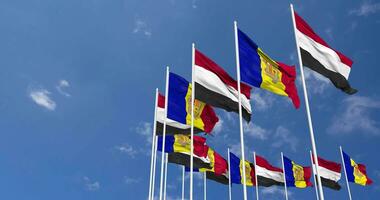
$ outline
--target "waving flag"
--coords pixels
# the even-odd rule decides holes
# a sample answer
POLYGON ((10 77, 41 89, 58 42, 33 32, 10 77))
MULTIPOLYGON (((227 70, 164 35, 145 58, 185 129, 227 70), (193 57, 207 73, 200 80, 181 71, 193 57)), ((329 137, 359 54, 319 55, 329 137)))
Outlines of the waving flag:
POLYGON ((287 96, 291 99, 295 107, 299 108, 300 104, 300 100, 297 92, 297 88, 295 84, 296 76, 296 71, 294 66, 288 66, 282 63, 274 61, 268 56, 244 33, 238 29, 239 56, 241 73, 241 80, 255 87, 262 88, 267 90, 278 95, 287 96))
POLYGON ((243 172, 243 168, 242 167, 244 166, 246 170, 246 185, 249 186, 254 186, 256 185, 255 182, 254 165, 246 160, 243 164, 243 162, 242 160, 232 153, 230 151, 230 165, 231 183, 240 184, 244 184, 244 180, 242 176, 243 172))
MULTIPOLYGON (((324 186, 334 190, 338 190, 342 189, 338 182, 340 180, 341 176, 341 164, 318 157, 318 164, 319 164, 318 168, 322 183, 322 186, 324 186)), ((313 168, 315 169, 314 158, 313 160, 313 168)))
POLYGON ((346 171, 346 175, 348 179, 349 182, 351 182, 364 186, 372 184, 372 181, 368 176, 366 172, 366 166, 362 164, 358 164, 348 155, 344 152, 341 153, 343 153, 344 163, 346 171))
MULTIPOLYGON (((194 79, 196 87, 195 92, 196 99, 202 101, 215 107, 221 108, 227 111, 239 112, 238 91, 238 86, 237 81, 227 74, 227 72, 213 61, 197 50, 195 50, 195 60, 194 79)), ((252 110, 251 112, 250 97, 250 92, 251 88, 249 86, 242 83, 241 86, 241 93, 242 113, 243 117, 246 121, 250 121, 252 110)))
MULTIPOLYGON (((171 135, 165 136, 165 146, 164 150, 168 155, 168 160, 170 163, 174 163, 190 167, 190 157, 191 151, 190 147, 191 141, 189 135, 175 134, 177 135, 171 135)), ((193 149, 194 147, 194 168, 206 168, 210 169, 212 167, 210 159, 208 156, 208 152, 209 148, 206 144, 206 139, 202 137, 198 136, 194 136, 193 149)), ((162 152, 162 142, 163 136, 159 136, 157 144, 157 150, 162 152)))
POLYGON ((353 62, 352 60, 341 53, 337 51, 332 48, 318 35, 314 31, 307 23, 307 22, 300 17, 296 12, 294 12, 296 27, 296 35, 298 43, 301 53, 302 60, 304 65, 326 77, 338 88, 348 94, 353 94, 357 92, 357 90, 351 87, 348 81, 349 76, 353 62))
MULTIPOLYGON (((200 122, 199 124, 195 123, 194 132, 195 133, 203 132, 210 133, 215 125, 219 120, 211 106, 206 104, 203 109, 201 115, 195 118, 195 122, 200 122)), ((184 124, 174 120, 167 118, 166 121, 166 134, 190 134, 191 124, 191 120, 189 123, 188 121, 184 124)), ((165 118, 165 97, 159 93, 158 101, 157 114, 157 126, 156 130, 158 135, 162 135, 163 127, 163 122, 165 118)), ((171 110, 171 112, 175 112, 176 110, 171 110)), ((183 110, 178 110, 180 112, 183 110)), ((172 105, 172 103, 169 104, 172 105)), ((176 114, 171 114, 174 115, 176 114)))
POLYGON ((290 187, 305 188, 312 185, 311 181, 310 183, 311 171, 311 167, 304 167, 297 164, 296 163, 285 156, 283 156, 284 166, 284 171, 286 179, 286 185, 290 187))
POLYGON ((283 172, 282 168, 278 168, 273 166, 266 160, 263 157, 256 155, 256 161, 255 170, 257 174, 258 185, 260 186, 269 187, 275 185, 284 185, 283 172))
MULTIPOLYGON (((178 75, 170 72, 169 76, 168 109, 167 114, 167 118, 188 126, 186 130, 190 130, 191 122, 191 84, 185 79, 178 75)), ((212 107, 198 100, 194 100, 194 126, 198 131, 203 131, 207 133, 211 132, 215 125, 219 120, 214 111, 212 107)), ((184 133, 190 133, 189 131, 184 133)))

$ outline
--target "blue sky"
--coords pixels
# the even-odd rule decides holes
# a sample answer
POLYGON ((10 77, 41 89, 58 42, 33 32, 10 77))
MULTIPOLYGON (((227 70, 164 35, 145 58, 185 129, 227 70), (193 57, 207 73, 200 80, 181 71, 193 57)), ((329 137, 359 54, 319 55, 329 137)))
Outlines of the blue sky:
MULTIPOLYGON (((241 29, 251 36, 260 47, 274 59, 290 64, 297 64, 296 52, 288 1, 274 1, 164 0, 160 1, 146 0, 133 1, 125 0, 67 0, 63 1, 31 0, 0 0, 0 7, 0 175, 0 198, 24 200, 63 199, 81 200, 88 199, 145 199, 148 192, 150 157, 150 139, 153 116, 155 87, 164 90, 165 65, 171 65, 171 70, 190 80, 191 62, 191 43, 227 70, 232 76, 236 76, 233 31, 233 20, 237 20, 241 29)), ((362 187, 351 184, 354 199, 374 199, 380 195, 380 163, 378 156, 380 138, 379 111, 380 107, 378 58, 380 26, 380 2, 368 0, 348 1, 324 1, 308 0, 293 2, 296 9, 330 45, 341 51, 354 60, 349 82, 360 91, 355 96, 348 96, 334 88, 327 80, 305 69, 319 156, 339 162, 339 144, 355 159, 367 165, 369 175, 375 182, 371 187, 362 187)), ((254 150, 275 165, 280 166, 280 151, 303 166, 310 164, 308 154, 310 142, 300 81, 297 81, 301 101, 301 109, 295 110, 287 99, 258 89, 252 90, 253 123, 245 126, 246 151, 251 161, 254 150)), ((239 150, 238 115, 218 110, 220 122, 213 136, 208 137, 208 144, 222 155, 227 156, 227 145, 237 154, 239 150)), ((178 166, 169 165, 168 194, 172 200, 180 196, 180 170, 178 166)), ((212 199, 228 199, 227 187, 208 181, 208 197, 212 199)), ((282 188, 273 187, 259 190, 263 199, 282 199, 282 188)), ((314 188, 300 190, 290 189, 291 199, 314 199, 314 188)), ((329 199, 347 199, 346 189, 342 178, 342 190, 337 192, 325 188, 325 196, 329 199)), ((195 190, 197 199, 202 198, 202 181, 196 177, 195 190)), ((233 199, 241 199, 242 186, 233 185, 233 199)), ((254 199, 254 190, 249 187, 249 198, 254 199)))

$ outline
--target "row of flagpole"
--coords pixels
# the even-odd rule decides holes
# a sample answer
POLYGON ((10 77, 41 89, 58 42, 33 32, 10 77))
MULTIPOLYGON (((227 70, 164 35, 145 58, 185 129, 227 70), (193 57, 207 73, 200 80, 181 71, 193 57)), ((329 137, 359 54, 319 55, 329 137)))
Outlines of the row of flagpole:
MULTIPOLYGON (((315 140, 312 120, 309 103, 307 89, 305 80, 302 60, 296 32, 296 26, 293 6, 291 3, 290 6, 293 25, 298 58, 305 103, 306 112, 310 136, 312 147, 312 151, 310 151, 311 159, 318 158, 317 149, 315 140)), ((166 70, 165 103, 163 126, 163 135, 162 144, 161 165, 159 198, 159 200, 166 199, 166 177, 167 163, 167 156, 165 160, 165 145, 166 127, 167 109, 168 103, 167 99, 168 95, 169 79, 169 66, 166 70)), ((241 91, 239 51, 238 32, 237 22, 235 20, 234 25, 235 47, 236 64, 238 91, 239 117, 240 142, 241 144, 241 156, 245 166, 244 134, 243 129, 241 91)), ((156 167, 157 150, 156 125, 158 94, 158 89, 156 90, 155 112, 154 116, 152 144, 152 149, 149 186, 149 199, 153 200, 154 196, 155 177, 156 167)), ((191 110, 191 142, 190 146, 191 150, 190 163, 190 177, 189 192, 190 200, 193 200, 193 147, 194 125, 194 107, 192 103, 191 110)), ((317 199, 324 200, 324 195, 322 187, 320 174, 318 168, 313 168, 313 174, 315 173, 317 179, 314 178, 314 182, 319 188, 315 188, 317 199)), ((194 70, 195 62, 195 45, 193 42, 192 47, 192 89, 191 102, 194 102, 195 98, 194 70)), ((246 179, 243 177, 243 194, 244 200, 247 200, 247 196, 246 179)), ((183 167, 182 178, 183 176, 182 189, 182 199, 184 199, 184 184, 185 170, 183 167)), ((204 173, 204 197, 206 200, 206 173, 204 173)), ((257 177, 255 172, 256 192, 256 199, 259 199, 257 183, 257 177)), ((352 199, 347 177, 346 175, 346 182, 350 200, 352 199)), ((231 180, 229 179, 229 199, 231 200, 231 180)), ((242 171, 242 176, 246 177, 246 170, 244 165, 242 171)), ((285 180, 285 193, 286 199, 288 198, 286 182, 285 180)), ((315 165, 319 166, 318 159, 314 159, 315 165)), ((344 162, 341 147, 340 149, 343 163, 344 162)), ((229 148, 228 150, 228 160, 230 161, 229 148)), ((255 154, 253 159, 256 159, 255 154)), ((230 169, 229 171, 229 176, 230 178, 230 169)), ((346 172, 344 167, 345 175, 346 172)))

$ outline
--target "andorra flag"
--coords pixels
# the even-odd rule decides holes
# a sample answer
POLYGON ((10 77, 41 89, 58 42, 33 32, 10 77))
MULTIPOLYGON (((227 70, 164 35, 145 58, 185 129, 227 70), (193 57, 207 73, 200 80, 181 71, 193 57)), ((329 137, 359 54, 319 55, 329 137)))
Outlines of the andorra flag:
POLYGON ((240 184, 244 184, 243 169, 242 167, 244 166, 245 167, 246 175, 245 179, 247 187, 248 186, 255 186, 256 184, 255 180, 254 167, 253 163, 251 163, 247 161, 244 162, 238 157, 232 153, 230 151, 230 170, 231 178, 230 176, 231 182, 231 183, 240 184))
POLYGON ((367 176, 366 170, 366 166, 362 164, 357 164, 349 155, 342 151, 344 160, 344 164, 346 171, 346 175, 349 182, 351 182, 364 186, 372 184, 372 180, 367 176))
MULTIPOLYGON (((165 147, 164 149, 165 153, 168 153, 168 162, 186 166, 189 167, 190 165, 191 150, 190 148, 191 140, 189 135, 175 134, 177 135, 171 135, 165 136, 165 147)), ((208 152, 209 148, 206 144, 206 138, 198 136, 194 136, 193 148, 194 152, 193 157, 194 164, 194 168, 204 168, 211 169, 211 162, 208 156, 208 152)), ((162 152, 162 142, 163 136, 159 136, 157 143, 157 150, 162 152)))
POLYGON ((312 185, 311 181, 310 183, 311 171, 311 167, 304 167, 295 163, 295 162, 291 160, 285 156, 283 156, 284 167, 284 171, 286 179, 286 185, 290 187, 305 188, 312 185))
MULTIPOLYGON (((182 124, 191 125, 191 90, 192 86, 187 80, 176 74, 170 72, 169 77, 168 105, 167 118, 168 118, 182 124)), ((214 111, 212 107, 196 99, 195 98, 194 105, 194 127, 207 133, 211 132, 215 125, 219 120, 214 111)))
MULTIPOLYGON (((219 120, 211 106, 206 104, 203 109, 201 115, 197 118, 195 118, 195 122, 199 122, 198 125, 195 123, 194 132, 195 133, 203 132, 210 133, 215 125, 219 120)), ((191 122, 182 123, 171 119, 166 117, 166 134, 170 135, 175 134, 190 134, 191 130, 191 122)), ((156 121, 157 119, 156 128, 157 135, 162 135, 163 131, 163 124, 165 117, 165 97, 159 93, 156 111, 157 114, 156 121)), ((181 112, 184 110, 170 110, 174 113, 176 111, 181 112)), ((172 116, 176 116, 176 113, 170 115, 172 116)), ((173 103, 167 103, 171 105, 173 103)))
POLYGON ((332 48, 318 35, 314 31, 308 23, 303 19, 295 12, 294 13, 295 20, 296 26, 296 31, 295 29, 297 39, 301 54, 303 65, 326 77, 333 83, 335 87, 343 91, 348 94, 353 94, 357 92, 357 90, 351 87, 348 81, 349 76, 353 62, 352 60, 343 54, 336 50, 332 48))
POLYGON ((288 66, 282 63, 274 61, 267 55, 244 33, 240 30, 238 31, 239 56, 241 75, 241 80, 246 83, 255 87, 262 88, 267 90, 278 95, 287 96, 290 98, 296 108, 299 108, 300 104, 300 100, 297 92, 297 88, 295 84, 296 76, 296 71, 294 66, 288 66))

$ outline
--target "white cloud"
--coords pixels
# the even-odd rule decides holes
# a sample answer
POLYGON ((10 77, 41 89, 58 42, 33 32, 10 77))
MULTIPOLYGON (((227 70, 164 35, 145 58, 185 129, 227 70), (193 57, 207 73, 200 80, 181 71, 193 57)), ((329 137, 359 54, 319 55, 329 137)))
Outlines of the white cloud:
POLYGON ((48 90, 44 89, 31 89, 29 95, 32 100, 38 105, 43 107, 51 111, 54 111, 56 107, 56 103, 49 97, 50 93, 48 90))
POLYGON ((255 92, 251 94, 251 98, 253 102, 252 104, 254 109, 255 110, 260 111, 264 111, 271 107, 272 106, 274 101, 275 101, 273 94, 267 91, 261 90, 255 90, 255 92))
POLYGON ((152 33, 148 26, 146 22, 141 19, 136 19, 135 21, 135 25, 133 31, 131 31, 135 34, 141 33, 142 34, 149 38, 150 37, 152 36, 152 33))
POLYGON ((152 128, 152 124, 148 122, 142 122, 136 127, 135 131, 139 134, 143 136, 147 140, 148 144, 151 144, 152 142, 152 136, 153 132, 152 128))
POLYGON ((83 180, 85 185, 86 190, 91 191, 96 191, 100 189, 100 183, 97 181, 92 181, 89 177, 85 176, 84 178, 83 176, 83 180))
POLYGON ((274 135, 273 140, 272 146, 277 148, 284 147, 282 146, 290 147, 291 150, 295 152, 299 141, 298 141, 297 137, 296 137, 293 135, 291 133, 288 129, 282 126, 278 126, 276 130, 274 135))
POLYGON ((269 131, 251 122, 247 124, 246 122, 244 125, 244 133, 245 133, 250 136, 254 138, 262 140, 266 140, 268 138, 269 132, 269 131))
POLYGON ((223 128, 223 125, 224 121, 220 118, 216 125, 215 126, 213 130, 213 132, 216 136, 217 135, 222 132, 223 128))
POLYGON ((60 80, 57 86, 56 87, 57 91, 62 95, 68 97, 72 96, 68 93, 64 91, 64 89, 70 87, 70 85, 68 81, 66 80, 60 80))
POLYGON ((326 34, 329 38, 331 41, 333 38, 333 34, 332 27, 328 27, 330 28, 326 28, 325 31, 326 34))
MULTIPOLYGON (((269 195, 274 196, 272 195, 283 196, 285 195, 285 192, 284 187, 266 187, 259 190, 263 195, 267 195, 267 196, 269 195)), ((288 197, 291 196, 292 196, 292 194, 288 189, 288 197)))
POLYGON ((192 0, 192 8, 196 9, 198 7, 197 4, 197 0, 192 0))
POLYGON ((343 100, 343 105, 342 107, 343 111, 339 112, 333 119, 332 123, 328 129, 328 132, 332 134, 341 134, 350 133, 354 131, 360 131, 360 133, 369 133, 375 135, 379 135, 380 133, 379 123, 371 117, 371 111, 380 110, 380 101, 372 99, 368 97, 360 96, 350 96, 343 100))
POLYGON ((141 178, 137 178, 125 177, 124 180, 125 183, 128 184, 136 184, 141 182, 141 178))
POLYGON ((119 151, 120 153, 127 154, 129 157, 134 158, 135 158, 135 156, 138 152, 138 151, 134 149, 131 145, 127 144, 122 144, 124 145, 116 146, 115 145, 115 149, 119 151))
POLYGON ((371 14, 374 14, 380 11, 380 3, 373 3, 369 1, 363 1, 359 8, 355 9, 349 11, 349 14, 353 14, 359 16, 367 16, 371 14))
MULTIPOLYGON (((308 91, 314 94, 322 94, 324 93, 326 88, 330 85, 331 87, 330 80, 318 73, 313 71, 310 69, 306 67, 304 67, 304 74, 308 91)), ((302 88, 302 83, 300 77, 298 80, 302 88)))

